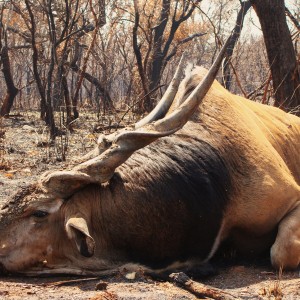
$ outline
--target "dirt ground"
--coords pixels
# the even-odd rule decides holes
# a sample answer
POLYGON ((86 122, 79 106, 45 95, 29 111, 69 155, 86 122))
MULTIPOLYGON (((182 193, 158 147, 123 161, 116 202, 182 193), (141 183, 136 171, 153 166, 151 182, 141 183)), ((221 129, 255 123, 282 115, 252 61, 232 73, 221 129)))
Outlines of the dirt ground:
MULTIPOLYGON (((32 278, 0 277, 0 299, 68 299, 80 300, 87 299, 95 300, 114 299, 129 299, 186 300, 205 298, 195 296, 190 292, 183 289, 170 282, 158 282, 148 278, 138 278, 133 280, 129 280, 123 277, 117 277, 109 278, 102 282, 105 288, 104 290, 96 290, 100 279, 90 278, 66 277, 44 278, 32 278)), ((258 267, 232 266, 221 271, 220 274, 208 279, 201 281, 206 285, 221 289, 226 298, 226 293, 234 299, 287 299, 289 300, 300 299, 300 283, 299 274, 295 272, 283 274, 280 280, 276 274, 271 269, 258 267)))
MULTIPOLYGON (((300 299, 300 276, 299 271, 278 273, 271 269, 267 261, 262 264, 234 262, 219 268, 219 274, 200 281, 205 286, 200 286, 202 292, 204 287, 209 292, 200 294, 197 282, 192 281, 184 286, 179 286, 172 282, 159 282, 141 274, 129 274, 130 276, 119 275, 109 278, 102 279, 89 277, 66 277, 32 278, 5 276, 0 276, 0 300, 5 299, 72 299, 76 300, 87 299, 171 299, 197 299, 205 297, 219 299, 287 299, 291 300, 300 299), (216 294, 208 294, 212 291, 216 291, 216 294)), ((47 139, 48 135, 46 128, 38 119, 38 114, 28 113, 0 121, 0 205, 21 186, 32 181, 45 170, 57 168, 64 168, 70 164, 70 158, 82 155, 93 148, 98 135, 97 131, 111 123, 109 119, 96 120, 94 115, 87 115, 76 122, 75 134, 63 136, 57 139, 56 144, 50 146, 47 139), (66 163, 62 161, 64 154, 67 158, 66 163)))

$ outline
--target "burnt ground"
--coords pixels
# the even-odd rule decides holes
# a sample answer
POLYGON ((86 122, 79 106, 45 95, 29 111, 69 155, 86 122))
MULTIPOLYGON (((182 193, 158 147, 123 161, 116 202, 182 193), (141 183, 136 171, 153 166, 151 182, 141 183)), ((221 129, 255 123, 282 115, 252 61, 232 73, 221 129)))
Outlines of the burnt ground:
MULTIPOLYGON (((225 265, 217 262, 219 273, 206 279, 197 282, 193 281, 184 286, 171 282, 160 282, 141 274, 131 274, 123 273, 109 278, 101 279, 93 277, 62 277, 36 278, 5 276, 0 276, 0 299, 72 299, 76 300, 87 299, 186 299, 203 299, 205 295, 209 298, 222 299, 300 299, 300 276, 299 271, 279 273, 270 268, 268 261, 253 262, 233 260, 225 265)), ((112 121, 104 118, 97 121, 95 115, 87 114, 76 122, 74 127, 75 133, 70 135, 64 135, 58 138, 55 145, 49 145, 47 128, 38 120, 38 114, 34 113, 27 114, 17 115, 0 121, 0 205, 21 186, 32 181, 45 170, 63 168, 70 164, 70 158, 82 155, 94 147, 99 131, 106 128, 112 121), (65 154, 66 162, 61 161, 65 154)))

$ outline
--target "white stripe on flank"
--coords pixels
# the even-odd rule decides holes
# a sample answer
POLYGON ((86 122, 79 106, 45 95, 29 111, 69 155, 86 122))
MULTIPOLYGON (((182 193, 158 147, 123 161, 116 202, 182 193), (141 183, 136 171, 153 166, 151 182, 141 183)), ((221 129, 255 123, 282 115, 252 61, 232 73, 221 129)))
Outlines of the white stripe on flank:
POLYGON ((222 240, 225 224, 224 220, 223 220, 220 228, 213 245, 211 250, 209 254, 205 260, 203 262, 205 263, 209 261, 215 253, 217 250, 222 240))

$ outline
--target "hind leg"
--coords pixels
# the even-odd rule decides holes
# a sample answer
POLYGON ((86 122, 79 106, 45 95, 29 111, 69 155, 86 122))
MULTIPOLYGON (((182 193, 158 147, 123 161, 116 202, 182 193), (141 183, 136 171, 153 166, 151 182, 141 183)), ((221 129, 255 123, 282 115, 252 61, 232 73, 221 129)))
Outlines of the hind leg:
POLYGON ((300 263, 300 204, 285 217, 282 220, 279 224, 277 236, 275 242, 271 248, 271 260, 272 264, 275 268, 294 269, 298 267, 300 263))

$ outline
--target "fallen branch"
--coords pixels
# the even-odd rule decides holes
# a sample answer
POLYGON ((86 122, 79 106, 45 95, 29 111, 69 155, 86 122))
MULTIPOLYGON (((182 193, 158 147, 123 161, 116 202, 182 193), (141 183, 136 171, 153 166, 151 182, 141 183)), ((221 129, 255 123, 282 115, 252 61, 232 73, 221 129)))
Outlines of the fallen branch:
POLYGON ((214 288, 194 281, 188 277, 185 273, 181 272, 179 273, 173 273, 168 276, 171 280, 171 281, 177 284, 185 289, 197 297, 201 298, 206 297, 218 300, 227 300, 238 299, 238 298, 220 289, 214 288))
POLYGON ((53 287, 66 286, 71 285, 75 283, 78 283, 92 281, 99 280, 99 277, 94 277, 92 278, 82 278, 66 280, 59 281, 57 282, 45 283, 44 286, 53 287))

